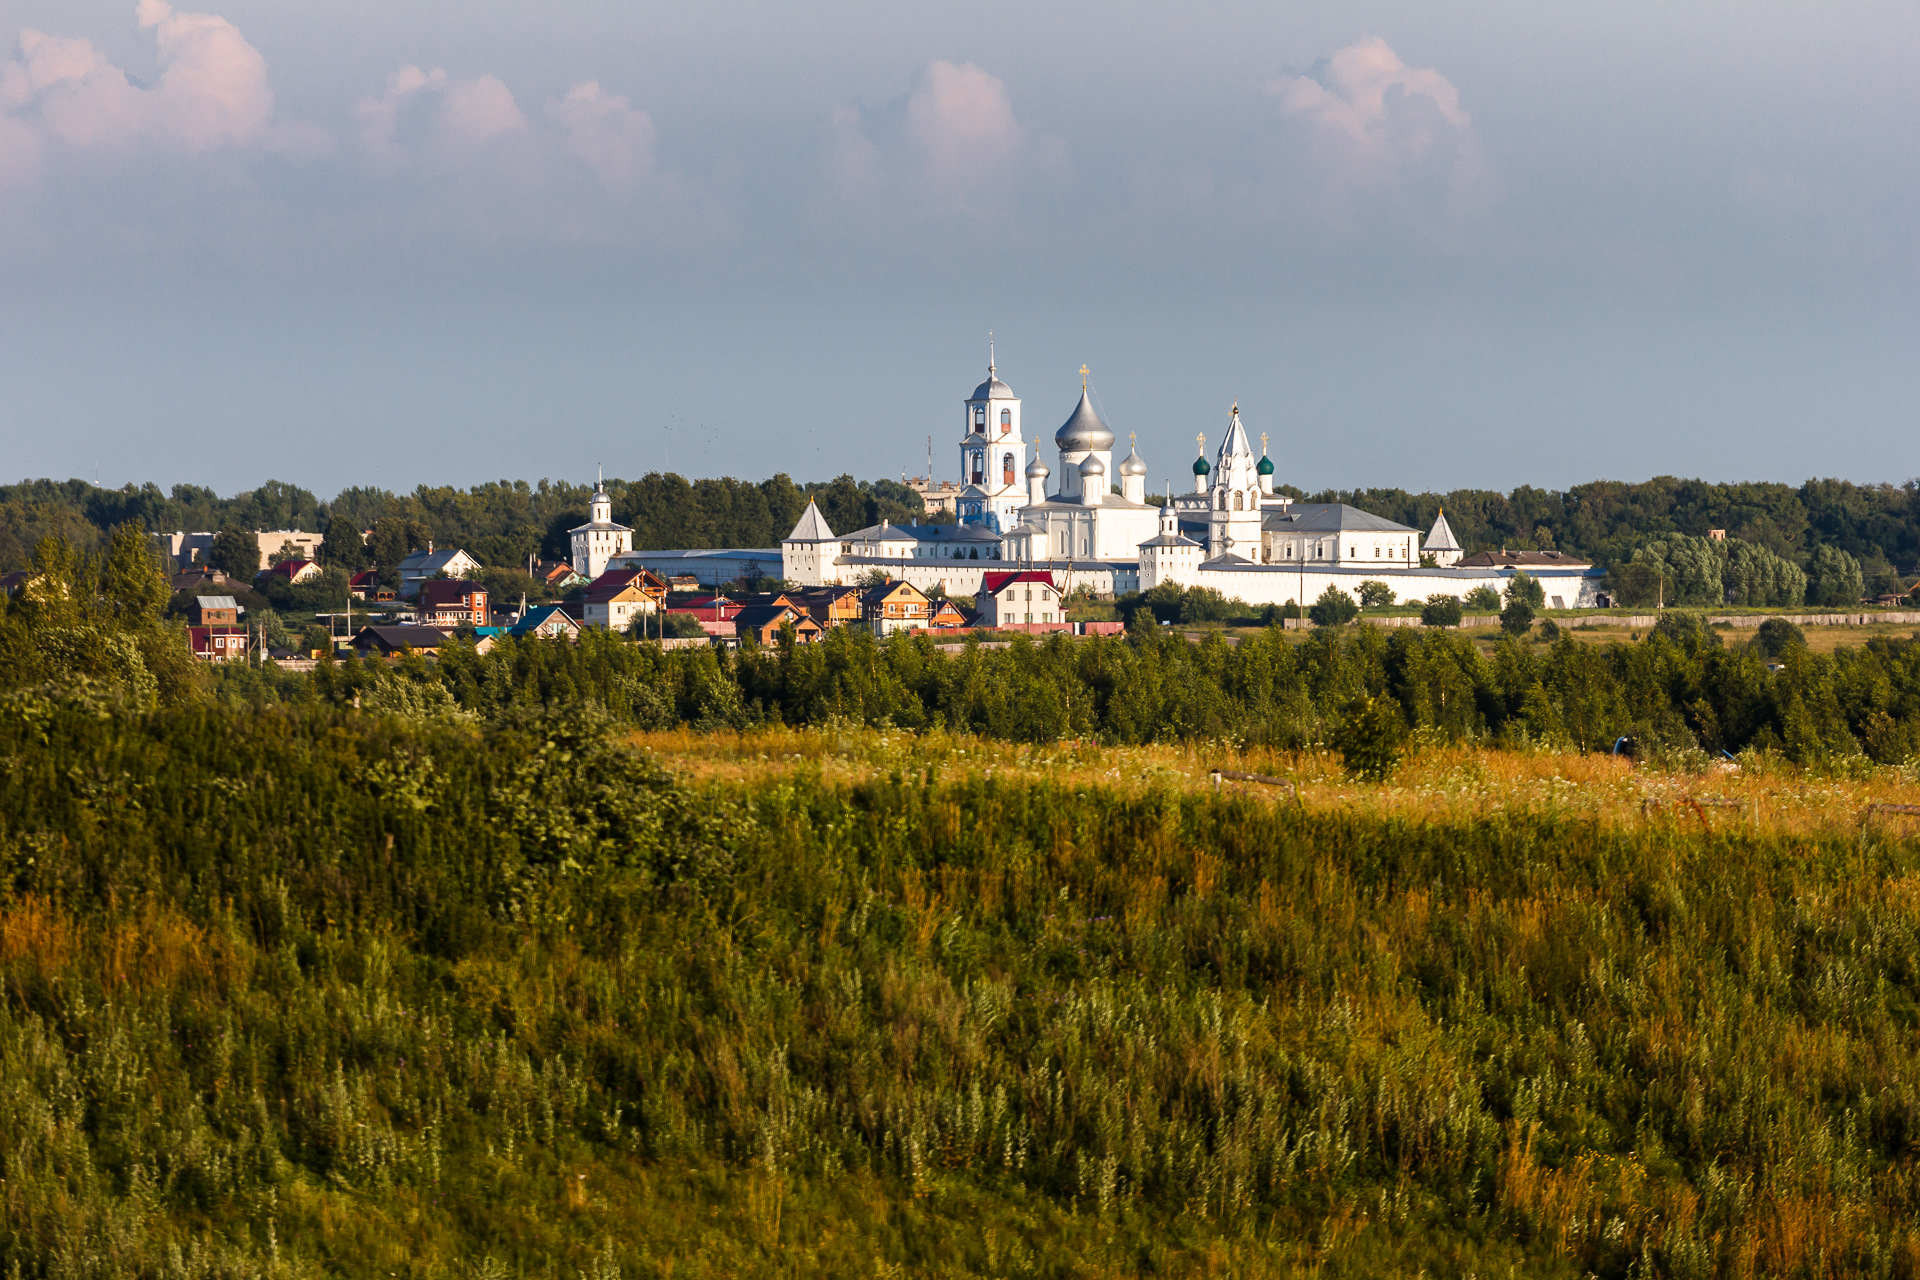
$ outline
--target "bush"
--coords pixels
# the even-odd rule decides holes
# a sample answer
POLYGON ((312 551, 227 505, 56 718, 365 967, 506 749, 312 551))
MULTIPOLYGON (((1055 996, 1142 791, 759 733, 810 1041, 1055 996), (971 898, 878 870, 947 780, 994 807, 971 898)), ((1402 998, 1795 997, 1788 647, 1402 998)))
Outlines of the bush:
POLYGON ((1355 704, 1334 736, 1333 745, 1341 753, 1344 767, 1350 776, 1372 781, 1383 781, 1399 763, 1405 734, 1405 723, 1398 704, 1390 698, 1367 695, 1355 704))
POLYGON ((1329 585, 1307 612, 1312 622, 1318 626, 1340 626, 1352 621, 1360 610, 1353 598, 1335 586, 1329 585))
POLYGON ((1535 615, 1533 607, 1523 599, 1514 599, 1507 604, 1500 614, 1500 626, 1507 635, 1517 637, 1525 634, 1532 626, 1535 615))
POLYGON ((1464 607, 1475 612, 1498 612, 1503 604, 1499 593, 1491 586, 1483 585, 1470 590, 1464 598, 1464 607))
POLYGON ((1435 595, 1428 600, 1421 611, 1421 622, 1424 627, 1457 627, 1462 619, 1464 610, 1460 598, 1448 595, 1435 595))
POLYGON ((1367 580, 1360 583, 1358 587, 1359 604, 1363 608, 1388 608, 1394 603, 1395 593, 1387 583, 1375 580, 1367 580))
POLYGON ((1769 618, 1762 622, 1751 644, 1753 648, 1769 658, 1778 658, 1791 649, 1806 649, 1806 641, 1804 633, 1800 627, 1782 618, 1769 618))
POLYGON ((1561 637, 1561 629, 1552 619, 1544 619, 1539 623, 1538 638, 1544 643, 1554 643, 1561 637))
POLYGON ((1204 622, 1220 621, 1245 611, 1245 605, 1238 601, 1231 601, 1217 589, 1195 585, 1187 589, 1181 596, 1177 621, 1188 624, 1204 622))

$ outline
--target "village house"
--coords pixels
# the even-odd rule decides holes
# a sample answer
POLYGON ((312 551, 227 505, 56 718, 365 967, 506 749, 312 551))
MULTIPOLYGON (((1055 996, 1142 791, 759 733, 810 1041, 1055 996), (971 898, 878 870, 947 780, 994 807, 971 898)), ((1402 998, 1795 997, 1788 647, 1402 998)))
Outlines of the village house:
POLYGON ((951 600, 943 598, 932 602, 932 610, 928 622, 929 627, 935 629, 951 629, 968 627, 972 624, 968 615, 951 600))
POLYGON ((243 661, 248 653, 249 636, 245 627, 220 625, 202 626, 190 625, 187 630, 189 652, 197 659, 213 662, 243 661))
POLYGON ((416 618, 419 623, 439 627, 482 626, 487 623, 488 591, 471 581, 435 579, 421 584, 416 606, 416 618))
POLYGON ((580 624, 559 605, 531 607, 506 633, 516 638, 530 636, 546 639, 578 639, 580 624))
POLYGON ((885 636, 895 631, 924 629, 929 625, 932 609, 928 597, 917 587, 906 581, 891 581, 867 589, 862 595, 863 616, 876 635, 885 636))
POLYGON ((237 626, 239 619, 239 607, 235 598, 229 595, 197 596, 189 612, 190 624, 194 626, 237 626))
POLYGON ((397 568, 399 598, 411 600, 417 595, 420 584, 437 578, 464 579, 477 574, 481 567, 478 561, 461 549, 434 551, 430 545, 426 551, 415 552, 401 560, 397 568))
POLYGON ((283 579, 291 584, 303 583, 320 577, 322 573, 321 567, 315 561, 300 559, 287 559, 276 562, 255 575, 256 587, 276 578, 283 579))
POLYGON ((589 584, 581 599, 583 610, 582 620, 586 626, 625 632, 637 615, 656 613, 666 598, 666 583, 647 569, 621 569, 606 571, 589 584))
POLYGON ((976 599, 977 624, 984 627, 1057 623, 1065 621, 1056 584, 1050 571, 1015 571, 986 574, 976 599))
POLYGON ((434 627, 421 625, 373 625, 362 628, 351 640, 352 647, 367 656, 397 657, 408 650, 429 655, 435 654, 448 642, 446 633, 434 627))
POLYGON ((807 613, 825 629, 862 621, 864 612, 860 589, 852 587, 826 586, 786 593, 790 599, 803 605, 807 613))
POLYGON ((764 645, 777 643, 783 627, 791 627, 797 643, 813 643, 819 640, 823 630, 807 614, 792 604, 762 604, 745 607, 732 619, 736 634, 743 640, 749 638, 764 645))
POLYGON ((556 594, 586 584, 588 580, 577 572, 572 564, 566 561, 537 561, 531 575, 549 593, 556 594))

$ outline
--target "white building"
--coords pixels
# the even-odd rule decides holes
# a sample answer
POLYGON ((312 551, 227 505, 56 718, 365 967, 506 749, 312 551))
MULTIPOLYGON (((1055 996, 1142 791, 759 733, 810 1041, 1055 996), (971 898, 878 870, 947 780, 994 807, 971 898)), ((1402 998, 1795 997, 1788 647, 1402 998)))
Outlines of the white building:
POLYGON ((1024 500, 1018 469, 1026 453, 1021 427, 1021 401, 998 376, 990 345, 989 376, 965 402, 965 432, 959 446, 963 487, 955 500, 957 515, 963 523, 982 525, 996 532, 1009 528, 1024 500))
POLYGON ((632 529, 611 520, 611 500, 604 488, 604 479, 597 476, 596 489, 591 497, 589 522, 570 530, 572 564, 575 572, 591 581, 600 577, 614 557, 632 550, 632 529))
MULTIPOLYGON (((1042 459, 1038 445, 1015 477, 1021 455, 1020 401, 998 377, 990 356, 989 377, 967 401, 967 433, 961 444, 962 478, 958 525, 878 526, 836 536, 811 503, 780 550, 784 576, 798 585, 847 585, 875 568, 926 591, 939 588, 951 595, 977 594, 989 572, 1048 572, 1061 595, 1085 587, 1099 594, 1117 594, 1167 583, 1207 586, 1252 605, 1308 605, 1331 586, 1357 596, 1360 582, 1383 581, 1403 602, 1438 595, 1464 596, 1480 585, 1502 590, 1516 570, 1510 565, 1461 563, 1462 551, 1442 513, 1423 544, 1417 530, 1343 504, 1298 503, 1275 491, 1275 464, 1264 446, 1256 458, 1236 403, 1211 463, 1201 434, 1192 491, 1149 504, 1144 488, 1148 469, 1135 444, 1116 468, 1113 459, 1115 435, 1093 405, 1084 367, 1081 399, 1054 436, 1057 470, 1042 459), (1420 568, 1423 550, 1442 567, 1420 568)), ((1529 567, 1557 607, 1593 607, 1601 574, 1587 565, 1529 567)))

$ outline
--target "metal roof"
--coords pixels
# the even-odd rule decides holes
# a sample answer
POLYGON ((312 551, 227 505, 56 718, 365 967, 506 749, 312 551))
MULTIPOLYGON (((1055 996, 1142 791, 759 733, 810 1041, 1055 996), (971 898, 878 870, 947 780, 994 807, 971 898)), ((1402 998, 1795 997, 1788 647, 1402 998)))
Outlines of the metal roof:
POLYGON ((1074 411, 1056 432, 1055 443, 1063 451, 1112 449, 1116 437, 1092 407, 1089 391, 1085 387, 1074 411))
POLYGON ((1455 537, 1441 508, 1423 546, 1423 550, 1430 552, 1439 552, 1458 551, 1462 549, 1455 537))
POLYGON ((1411 528, 1344 504, 1291 503, 1284 507, 1267 507, 1261 526, 1268 531, 1287 531, 1309 533, 1340 532, 1417 533, 1411 528))
POLYGON ((229 595, 222 596, 200 596, 196 598, 199 608, 203 610, 237 610, 238 606, 235 598, 229 595))
POLYGON ((787 539, 788 541, 807 542, 829 541, 834 539, 835 535, 818 509, 815 500, 809 499, 807 506, 787 539))

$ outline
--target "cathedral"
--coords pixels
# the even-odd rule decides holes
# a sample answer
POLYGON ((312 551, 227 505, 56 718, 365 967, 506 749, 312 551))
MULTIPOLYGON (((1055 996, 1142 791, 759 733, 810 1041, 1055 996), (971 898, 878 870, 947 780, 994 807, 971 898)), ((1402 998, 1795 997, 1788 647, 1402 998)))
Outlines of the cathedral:
MULTIPOLYGON (((1309 604, 1330 586, 1357 596, 1361 582, 1384 582, 1399 601, 1424 600, 1436 595, 1463 597, 1479 585, 1502 589, 1515 570, 1510 558, 1475 556, 1489 562, 1469 568, 1443 512, 1427 534, 1344 504, 1300 502, 1278 491, 1264 433, 1256 456, 1236 402, 1210 461, 1200 432, 1189 492, 1147 495, 1147 464, 1131 435, 1127 455, 1115 465, 1116 436, 1095 407, 1084 365, 1080 398, 1053 436, 1053 467, 1022 434, 1021 400, 1002 379, 990 351, 987 377, 963 403, 957 525, 881 526, 836 535, 812 502, 780 550, 784 575, 799 586, 847 583, 874 569, 950 596, 973 595, 987 572, 1011 566, 1051 572, 1063 591, 1086 589, 1102 596, 1163 585, 1211 587, 1249 604, 1309 604)), ((1542 581, 1551 607, 1593 607, 1601 574, 1588 565, 1558 564, 1527 570, 1542 581)))

